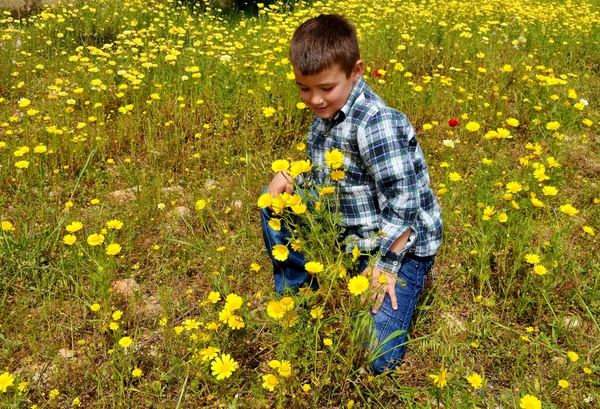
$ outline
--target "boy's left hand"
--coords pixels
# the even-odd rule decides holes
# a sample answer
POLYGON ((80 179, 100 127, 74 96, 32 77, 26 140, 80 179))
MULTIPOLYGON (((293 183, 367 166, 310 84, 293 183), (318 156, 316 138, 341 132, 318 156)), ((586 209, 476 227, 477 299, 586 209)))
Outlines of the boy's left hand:
MULTIPOLYGON (((375 300, 375 304, 372 308, 372 313, 377 314, 384 300, 386 293, 389 294, 393 310, 398 310, 397 301, 395 292, 395 288, 397 280, 397 276, 394 274, 386 272, 376 267, 368 267, 361 273, 368 278, 370 278, 371 286, 375 290, 370 299, 375 300)), ((362 298, 363 304, 368 298, 362 298)))

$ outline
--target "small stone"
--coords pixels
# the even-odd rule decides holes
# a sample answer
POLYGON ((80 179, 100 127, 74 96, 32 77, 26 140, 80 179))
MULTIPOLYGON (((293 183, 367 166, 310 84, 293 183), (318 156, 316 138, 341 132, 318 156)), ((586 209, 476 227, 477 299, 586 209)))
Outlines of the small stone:
POLYGON ((74 358, 74 354, 73 351, 67 348, 61 348, 59 351, 59 356, 65 359, 69 359, 74 358))
POLYGON ((110 200, 111 200, 123 205, 129 201, 133 201, 136 197, 136 193, 139 193, 141 189, 141 186, 137 186, 132 188, 111 192, 109 195, 110 200))
POLYGON ((238 199, 239 200, 235 200, 233 204, 234 208, 236 208, 238 210, 242 209, 243 205, 242 201, 238 199))
POLYGON ((184 206, 177 206, 169 213, 171 216, 178 217, 186 218, 187 217, 191 214, 191 210, 188 208, 184 206))
POLYGON ((111 287, 114 293, 122 296, 126 298, 130 297, 135 293, 139 291, 139 284, 132 278, 128 278, 124 279, 118 280, 112 283, 111 287))
POLYGON ((184 190, 182 186, 177 185, 175 186, 167 187, 162 189, 163 192, 166 193, 183 192, 183 190, 184 190))

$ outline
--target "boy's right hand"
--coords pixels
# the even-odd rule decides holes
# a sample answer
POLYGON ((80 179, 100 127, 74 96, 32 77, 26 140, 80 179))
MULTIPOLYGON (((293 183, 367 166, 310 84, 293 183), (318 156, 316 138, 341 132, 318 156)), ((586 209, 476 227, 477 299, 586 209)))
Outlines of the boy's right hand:
POLYGON ((292 195, 294 189, 291 176, 285 172, 278 172, 273 179, 270 184, 267 191, 273 198, 280 194, 285 192, 292 195))

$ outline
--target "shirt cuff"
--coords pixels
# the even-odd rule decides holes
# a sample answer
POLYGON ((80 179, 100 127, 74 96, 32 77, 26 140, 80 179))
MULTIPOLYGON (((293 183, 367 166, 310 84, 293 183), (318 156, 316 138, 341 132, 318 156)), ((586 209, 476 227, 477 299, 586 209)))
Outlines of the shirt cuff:
POLYGON ((398 274, 401 264, 403 258, 406 252, 397 253, 389 251, 384 255, 380 253, 379 254, 374 266, 386 272, 394 274, 398 274))

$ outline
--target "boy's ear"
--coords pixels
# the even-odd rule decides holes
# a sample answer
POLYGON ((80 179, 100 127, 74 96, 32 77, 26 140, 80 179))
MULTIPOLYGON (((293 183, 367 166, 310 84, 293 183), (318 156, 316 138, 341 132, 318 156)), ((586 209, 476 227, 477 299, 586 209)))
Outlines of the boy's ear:
POLYGON ((352 81, 358 81, 359 78, 363 75, 364 69, 364 61, 359 59, 356 63, 352 71, 352 81))

